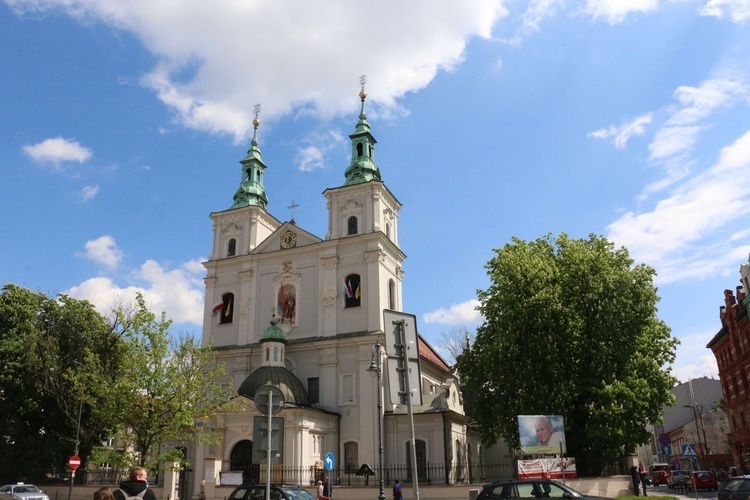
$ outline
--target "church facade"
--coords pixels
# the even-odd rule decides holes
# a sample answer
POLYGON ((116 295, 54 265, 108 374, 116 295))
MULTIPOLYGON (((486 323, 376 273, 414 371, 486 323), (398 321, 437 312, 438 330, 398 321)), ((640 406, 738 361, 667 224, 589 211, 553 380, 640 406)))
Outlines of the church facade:
MULTIPOLYGON (((385 344, 383 310, 401 311, 404 254, 399 245, 399 211, 402 205, 386 185, 375 161, 375 140, 365 113, 366 93, 360 91, 361 109, 355 131, 350 135, 352 155, 342 185, 324 190, 328 211, 328 227, 324 237, 315 236, 292 221, 281 222, 267 210, 268 198, 263 184, 267 168, 258 145, 258 118, 253 121, 255 129, 250 149, 240 163, 241 180, 230 208, 210 214, 213 222, 213 243, 206 267, 203 343, 213 345, 245 407, 243 412, 218 414, 213 422, 221 431, 221 443, 198 446, 190 452, 194 470, 206 471, 206 475, 196 474, 190 489, 197 492, 202 479, 221 470, 257 471, 265 466, 266 446, 258 433, 262 418, 253 402, 257 389, 270 383, 280 389, 286 403, 276 417, 281 434, 270 462, 285 473, 278 481, 308 484, 329 452, 335 456, 337 476, 355 473, 363 463, 378 470, 378 380, 368 370, 374 362, 375 344, 385 344)), ((388 360, 383 355, 383 470, 402 471, 397 478, 409 482, 415 469, 420 480, 437 473, 441 482, 465 482, 468 463, 480 460, 481 450, 478 437, 471 440, 459 385, 450 368, 424 339, 418 336, 421 404, 413 407, 415 453, 411 453, 412 433, 406 406, 390 399, 388 360), (436 473, 430 464, 443 464, 436 473)))

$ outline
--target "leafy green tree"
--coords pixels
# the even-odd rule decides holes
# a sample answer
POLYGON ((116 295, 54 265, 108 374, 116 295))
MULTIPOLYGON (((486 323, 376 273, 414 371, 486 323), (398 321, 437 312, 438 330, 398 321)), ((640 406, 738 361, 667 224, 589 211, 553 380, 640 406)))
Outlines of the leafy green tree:
POLYGON ((113 436, 117 449, 97 448, 96 459, 124 466, 139 465, 154 470, 161 470, 173 461, 182 461, 183 457, 180 447, 190 443, 215 441, 218 436, 208 424, 208 419, 220 409, 228 410, 234 397, 233 385, 226 380, 223 364, 218 364, 215 351, 209 346, 197 345, 192 337, 173 338, 168 331, 171 323, 162 311, 160 319, 147 309, 143 296, 138 294, 136 311, 130 316, 121 308, 116 312, 123 329, 123 339, 126 352, 116 381, 109 390, 105 405, 109 414, 117 415, 119 424, 113 436))
POLYGON ((111 328, 89 303, 61 295, 54 299, 8 283, 0 294, 0 357, 2 364, 0 376, 0 474, 4 481, 35 480, 50 472, 56 472, 63 477, 67 472, 66 461, 77 449, 84 458, 94 443, 107 433, 111 420, 97 410, 101 387, 111 384, 115 366, 118 362, 117 338, 111 328))
POLYGON ((675 381, 668 366, 674 361, 678 340, 671 337, 671 331, 657 316, 658 294, 653 282, 655 271, 645 264, 635 265, 625 248, 617 248, 604 238, 592 235, 587 239, 572 239, 563 233, 555 239, 551 235, 529 242, 517 238, 499 250, 486 266, 492 285, 486 290, 479 290, 480 310, 486 321, 478 328, 475 341, 468 352, 460 357, 457 367, 463 383, 476 393, 474 417, 481 429, 485 442, 491 444, 502 438, 512 446, 519 446, 517 415, 558 414, 564 417, 568 455, 576 457, 579 474, 597 474, 602 467, 634 451, 635 447, 651 438, 645 426, 660 422, 663 406, 674 403, 670 391, 675 381))

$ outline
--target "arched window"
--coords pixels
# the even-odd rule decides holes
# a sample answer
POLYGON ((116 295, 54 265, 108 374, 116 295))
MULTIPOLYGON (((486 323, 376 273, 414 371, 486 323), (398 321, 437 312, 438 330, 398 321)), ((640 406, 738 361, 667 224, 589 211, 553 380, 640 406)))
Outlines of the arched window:
POLYGON ((245 180, 250 181, 252 181, 253 177, 252 176, 252 170, 251 168, 247 168, 245 172, 245 180))
POLYGON ((232 238, 228 241, 227 252, 227 256, 234 256, 236 252, 236 239, 232 238))
MULTIPOLYGON (((427 478, 426 455, 426 444, 424 440, 416 439, 415 444, 416 458, 418 477, 421 481, 427 478)), ((406 441, 406 448, 407 480, 411 482, 412 480, 412 464, 411 441, 406 441)))
POLYGON ((388 223, 386 223, 385 227, 386 231, 385 231, 387 239, 391 239, 390 228, 390 224, 388 223))
POLYGON ((394 310, 396 309, 395 288, 395 283, 393 279, 390 279, 388 285, 388 291, 389 309, 394 310))
POLYGON ((234 295, 231 293, 227 293, 222 295, 222 300, 223 306, 221 310, 220 320, 219 323, 224 324, 233 323, 234 301, 234 295))
POLYGON ((359 467, 358 450, 358 442, 348 442, 344 444, 344 465, 346 473, 353 473, 357 471, 359 467))
POLYGON ((373 158, 373 149, 371 144, 369 144, 368 147, 369 153, 369 157, 372 158, 373 158))
POLYGON ((353 235, 358 234, 358 221, 356 216, 352 216, 348 218, 347 223, 347 234, 349 235, 353 235))
POLYGON ((256 173, 256 182, 260 183, 261 181, 261 172, 259 169, 256 173))
POLYGON ((359 274, 352 274, 345 277, 344 284, 345 308, 357 307, 361 307, 361 282, 359 274))
POLYGON ((357 146, 357 153, 358 157, 364 156, 363 155, 363 147, 362 143, 358 143, 357 146))

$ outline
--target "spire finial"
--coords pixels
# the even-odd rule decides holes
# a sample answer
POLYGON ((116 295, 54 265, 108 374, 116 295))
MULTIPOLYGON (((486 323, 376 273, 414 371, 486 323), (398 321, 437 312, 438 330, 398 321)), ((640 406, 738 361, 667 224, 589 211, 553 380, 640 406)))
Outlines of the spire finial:
POLYGON ((365 85, 367 82, 367 77, 364 73, 359 77, 359 81, 361 88, 361 90, 359 94, 360 99, 364 102, 367 96, 366 92, 365 91, 365 85))
POLYGON ((295 210, 300 206, 293 200, 292 200, 290 205, 287 208, 292 212, 291 216, 292 214, 291 222, 294 223, 295 221, 295 210))
POLYGON ((256 130, 260 123, 259 116, 259 115, 261 111, 261 106, 259 103, 254 106, 254 118, 252 124, 256 130))

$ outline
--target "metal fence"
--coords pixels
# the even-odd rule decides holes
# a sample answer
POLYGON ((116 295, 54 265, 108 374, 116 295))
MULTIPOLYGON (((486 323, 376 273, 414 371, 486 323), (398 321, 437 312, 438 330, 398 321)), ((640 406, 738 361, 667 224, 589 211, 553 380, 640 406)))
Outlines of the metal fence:
MULTIPOLYGON (((475 484, 491 482, 496 480, 511 478, 516 474, 514 461, 508 461, 489 464, 462 466, 448 465, 440 463, 428 463, 419 467, 418 478, 420 485, 475 484)), ((330 471, 316 467, 295 467, 271 466, 271 482, 279 484, 294 484, 304 486, 314 486, 318 481, 327 479, 333 484, 339 486, 379 486, 378 470, 373 467, 374 474, 359 473, 357 469, 349 467, 337 467, 330 471)), ((413 470, 407 464, 385 467, 383 471, 383 481, 387 484, 391 484, 397 479, 406 484, 413 483, 413 470)), ((244 482, 265 483, 267 473, 265 466, 255 464, 247 466, 232 466, 231 471, 242 472, 244 482)))

